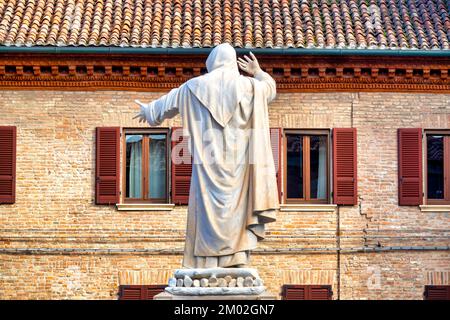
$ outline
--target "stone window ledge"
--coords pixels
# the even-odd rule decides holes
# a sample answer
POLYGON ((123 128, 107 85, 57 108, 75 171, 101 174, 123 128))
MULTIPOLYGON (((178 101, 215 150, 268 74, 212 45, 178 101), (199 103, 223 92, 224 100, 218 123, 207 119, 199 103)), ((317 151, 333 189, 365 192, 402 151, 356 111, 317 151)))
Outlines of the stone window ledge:
POLYGON ((332 204, 280 204, 280 211, 286 211, 307 212, 334 212, 337 206, 338 205, 332 204))
POLYGON ((144 203, 120 203, 116 204, 116 206, 119 211, 171 211, 175 208, 175 204, 164 204, 144 203))
POLYGON ((420 210, 423 212, 450 212, 450 205, 420 205, 420 210))

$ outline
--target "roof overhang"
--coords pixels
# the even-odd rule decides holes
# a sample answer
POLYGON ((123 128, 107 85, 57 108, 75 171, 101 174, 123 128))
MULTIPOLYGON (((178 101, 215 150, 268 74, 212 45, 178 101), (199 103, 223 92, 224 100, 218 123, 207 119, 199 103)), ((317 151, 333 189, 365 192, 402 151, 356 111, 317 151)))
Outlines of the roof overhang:
MULTIPOLYGON (((30 47, 0 46, 0 90, 99 90, 166 91, 178 86, 193 77, 206 73, 205 58, 212 48, 151 48, 109 47, 64 47, 36 46, 30 47)), ((238 56, 252 51, 257 57, 262 68, 274 77, 279 92, 363 91, 426 92, 450 93, 450 50, 417 50, 305 49, 287 49, 237 48, 238 56)))

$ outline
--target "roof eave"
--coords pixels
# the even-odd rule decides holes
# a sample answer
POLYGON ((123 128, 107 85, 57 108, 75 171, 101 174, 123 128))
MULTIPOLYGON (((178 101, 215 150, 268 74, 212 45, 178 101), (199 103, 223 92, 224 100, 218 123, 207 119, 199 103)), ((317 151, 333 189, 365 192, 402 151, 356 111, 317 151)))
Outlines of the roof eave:
MULTIPOLYGON (((62 47, 52 46, 34 46, 28 47, 6 46, 0 46, 0 53, 20 53, 55 54, 122 54, 177 55, 189 55, 208 54, 213 48, 153 48, 131 47, 122 47, 90 46, 83 47, 81 46, 66 46, 62 47)), ((269 55, 289 55, 293 56, 312 55, 343 56, 407 56, 446 57, 450 57, 450 50, 446 49, 421 50, 415 49, 328 49, 284 48, 236 48, 237 54, 245 54, 251 51, 256 54, 269 55)))

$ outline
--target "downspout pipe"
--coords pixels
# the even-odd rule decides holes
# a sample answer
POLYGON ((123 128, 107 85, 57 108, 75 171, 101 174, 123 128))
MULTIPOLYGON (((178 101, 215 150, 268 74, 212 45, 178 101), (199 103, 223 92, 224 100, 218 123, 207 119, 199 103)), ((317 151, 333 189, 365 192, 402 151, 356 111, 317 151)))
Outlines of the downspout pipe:
MULTIPOLYGON (((160 48, 124 47, 90 46, 32 46, 28 47, 24 46, 8 46, 0 45, 0 54, 17 53, 52 54, 101 54, 105 55, 122 54, 177 55, 186 55, 209 54, 212 48, 160 48)), ((450 58, 450 50, 446 49, 421 50, 411 49, 397 50, 399 49, 324 49, 284 48, 236 48, 237 54, 248 54, 250 51, 256 54, 265 55, 304 56, 304 55, 337 56, 388 56, 417 57, 433 57, 450 58)))

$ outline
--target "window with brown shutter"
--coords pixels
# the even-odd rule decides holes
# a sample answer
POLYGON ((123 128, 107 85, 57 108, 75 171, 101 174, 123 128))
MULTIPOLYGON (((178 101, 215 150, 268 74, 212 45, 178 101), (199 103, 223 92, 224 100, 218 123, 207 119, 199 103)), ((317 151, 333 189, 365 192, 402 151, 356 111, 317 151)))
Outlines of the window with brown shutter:
POLYGON ((332 300, 332 289, 331 285, 294 285, 290 284, 288 285, 283 285, 282 290, 282 300, 332 300))
POLYGON ((154 296, 164 291, 166 285, 120 285, 119 288, 119 300, 153 300, 154 296))
POLYGON ((329 203, 329 178, 330 174, 329 161, 329 130, 312 130, 285 130, 284 137, 283 151, 284 155, 284 197, 285 203, 320 203, 325 204, 329 203))
POLYGON ((356 128, 334 128, 332 140, 333 140, 333 195, 334 203, 340 205, 357 205, 357 143, 356 128))
POLYGON ((167 203, 169 198, 168 193, 169 177, 168 173, 169 169, 168 154, 168 129, 163 128, 137 129, 127 128, 123 130, 123 160, 122 171, 124 175, 122 188, 123 200, 124 203, 167 203))
POLYGON ((425 287, 424 296, 424 300, 450 300, 450 285, 426 285, 425 287))
POLYGON ((0 203, 11 204, 15 202, 15 191, 16 169, 16 127, 12 126, 0 126, 0 203))
POLYGON ((426 170, 425 179, 425 188, 426 204, 431 205, 445 205, 450 204, 450 130, 425 130, 426 137, 425 142, 425 166, 426 170))
POLYGON ((115 204, 119 202, 120 178, 120 127, 98 127, 96 130, 96 204, 115 204))
POLYGON ((279 197, 279 201, 281 201, 282 194, 281 181, 281 157, 282 147, 282 129, 280 128, 270 128, 270 135, 272 151, 274 160, 276 175, 278 190, 279 197))
POLYGON ((183 129, 180 127, 172 127, 172 137, 171 141, 172 147, 171 159, 172 165, 172 173, 171 177, 172 187, 172 202, 175 204, 184 205, 188 204, 189 198, 189 194, 192 171, 192 157, 188 145, 189 139, 183 135, 183 129))
POLYGON ((422 204, 423 195, 422 186, 422 129, 418 128, 406 128, 404 129, 398 129, 398 175, 399 179, 398 183, 399 191, 399 205, 418 205, 422 204))

